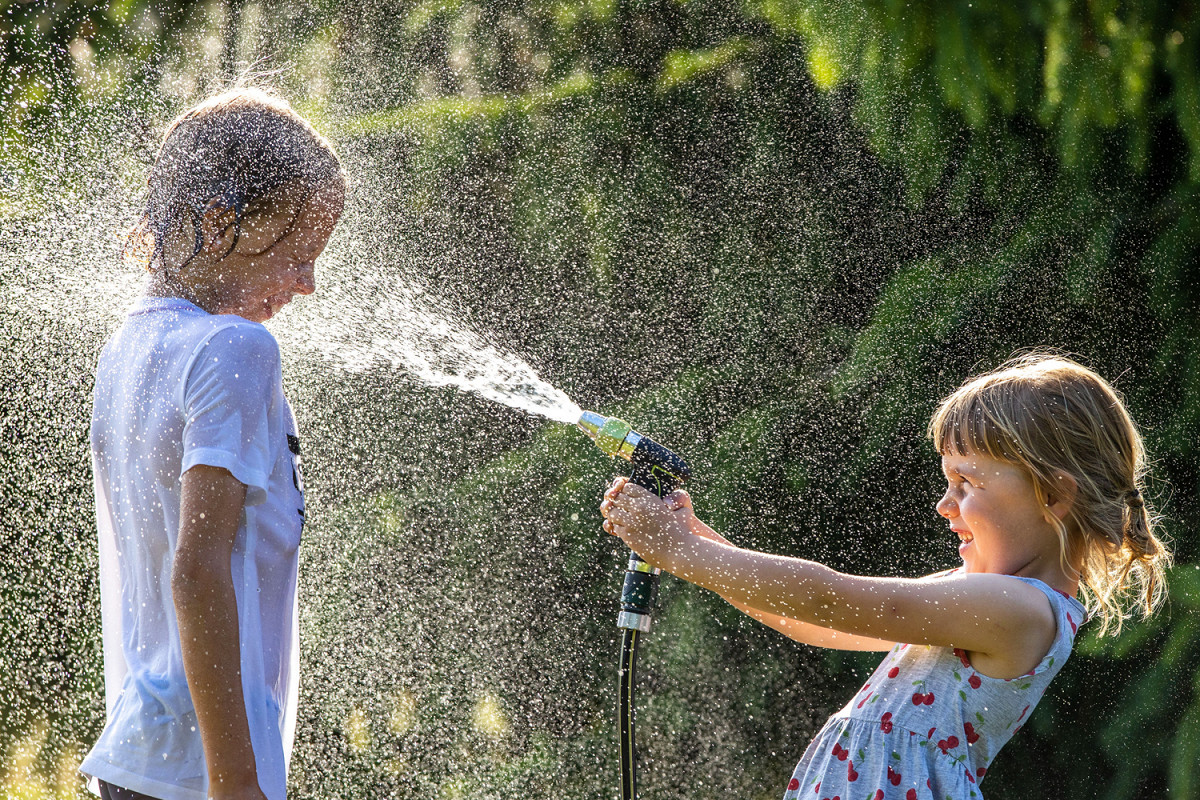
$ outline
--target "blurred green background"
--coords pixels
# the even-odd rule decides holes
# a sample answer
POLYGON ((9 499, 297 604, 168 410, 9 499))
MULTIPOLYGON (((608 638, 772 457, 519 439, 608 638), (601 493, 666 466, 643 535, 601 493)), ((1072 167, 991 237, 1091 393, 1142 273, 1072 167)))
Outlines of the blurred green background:
MULTIPOLYGON (((1025 346, 1061 347, 1114 380, 1144 428, 1154 461, 1153 495, 1178 554, 1165 613, 1104 641, 1088 633, 1021 735, 1000 756, 982 787, 989 798, 1200 798, 1200 555, 1195 544, 1200 432, 1200 286, 1200 16, 1194 3, 1045 0, 949 2, 882 0, 533 0, 96 2, 0 0, 0 335, 0 799, 77 798, 84 790, 73 769, 104 721, 87 436, 92 363, 138 280, 116 257, 164 123, 250 63, 336 142, 353 180, 346 213, 322 268, 329 279, 421 286, 496 346, 517 353, 584 406, 622 416, 691 460, 697 511, 736 542, 872 574, 918 575, 955 564, 955 543, 933 510, 941 478, 923 428, 939 397, 1025 346)), ((615 610, 623 553, 599 528, 598 499, 615 467, 576 432, 378 367, 347 375, 302 352, 285 350, 285 377, 304 439, 311 522, 302 551, 302 708, 289 792, 297 798, 615 798, 615 610)), ((809 737, 869 673, 875 657, 820 652, 782 640, 703 592, 667 577, 640 663, 642 795, 647 798, 777 798, 809 737)))

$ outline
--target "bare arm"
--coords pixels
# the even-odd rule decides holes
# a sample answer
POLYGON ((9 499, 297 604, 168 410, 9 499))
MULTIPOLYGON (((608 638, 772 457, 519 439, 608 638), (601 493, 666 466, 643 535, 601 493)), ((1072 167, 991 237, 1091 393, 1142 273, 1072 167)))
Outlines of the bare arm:
POLYGON ((239 624, 231 570, 231 556, 245 500, 245 486, 223 468, 199 465, 188 470, 182 477, 181 523, 171 580, 186 676, 196 712, 209 775, 209 797, 221 799, 265 800, 259 785, 245 707, 240 668, 239 624))
MULTIPOLYGON (((765 622, 792 621, 882 643, 902 642, 959 648, 984 655, 995 677, 1016 677, 1036 665, 1053 640, 1055 621, 1048 602, 1039 590, 1006 576, 986 574, 941 576, 918 579, 871 578, 843 574, 814 562, 742 549, 692 532, 688 520, 690 510, 677 510, 633 484, 621 486, 606 513, 613 531, 646 560, 678 576, 719 593, 736 606, 763 612, 765 622)), ((810 641, 806 627, 782 626, 780 630, 803 641, 810 641)))
POLYGON ((885 651, 891 649, 894 643, 870 637, 841 632, 757 609, 731 599, 724 598, 732 605, 752 618, 800 643, 833 649, 863 651, 885 651))
MULTIPOLYGON (((736 608, 761 623, 800 643, 834 649, 864 651, 885 651, 891 649, 895 642, 833 630, 759 609, 722 594, 724 599, 736 608)), ((732 543, 694 515, 690 498, 686 493, 680 492, 667 498, 668 505, 676 510, 685 508, 690 512, 689 529, 695 535, 732 547, 732 543)))

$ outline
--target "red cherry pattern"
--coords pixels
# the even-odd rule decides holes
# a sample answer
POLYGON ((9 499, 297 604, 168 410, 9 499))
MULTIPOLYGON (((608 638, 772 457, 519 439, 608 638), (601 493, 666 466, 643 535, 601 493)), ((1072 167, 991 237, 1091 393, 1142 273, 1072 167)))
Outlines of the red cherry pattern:
POLYGON ((959 746, 959 739, 955 736, 951 735, 945 739, 939 740, 937 746, 944 754, 948 754, 950 750, 959 746))
MULTIPOLYGON (((961 749, 956 756, 951 752, 976 743, 983 737, 977 729, 985 719, 975 712, 976 721, 963 723, 962 736, 950 734, 942 738, 935 736, 936 728, 931 728, 921 745, 936 749, 960 764, 968 759, 966 751, 961 749)), ((983 684, 981 677, 974 669, 966 652, 956 647, 953 652, 965 671, 965 675, 954 669, 954 679, 965 682, 971 690, 980 690, 983 684)), ((850 756, 852 752, 837 741, 832 747, 831 754, 837 761, 846 762, 848 783, 855 783, 861 776, 850 756)), ((862 709, 869 701, 887 699, 888 693, 881 688, 885 685, 881 680, 875 691, 871 691, 871 682, 862 686, 857 708, 862 709)), ((914 706, 933 706, 936 700, 935 693, 925 691, 925 681, 914 681, 914 687, 918 689, 910 698, 914 706)), ((894 732, 896 723, 895 712, 889 711, 879 716, 879 730, 886 735, 894 732)), ((963 771, 969 783, 974 784, 986 774, 986 767, 968 768, 963 771)), ((898 788, 903 782, 902 775, 892 766, 887 766, 887 783, 898 788)), ((891 665, 881 673, 889 680, 895 680, 902 672, 901 666, 891 665)), ((841 796, 826 797, 820 793, 821 784, 817 783, 813 790, 815 797, 821 800, 841 800, 841 796)), ((863 800, 885 800, 886 794, 883 789, 876 789, 872 795, 863 800)), ((904 800, 918 800, 917 788, 908 788, 904 800)), ((788 785, 788 792, 798 791, 801 783, 793 778, 788 785)), ((1030 706, 1026 706, 1018 718, 1018 731, 1028 713, 1030 706)), ((893 649, 893 657, 908 647, 902 644, 893 649)), ((1073 634, 1078 626, 1073 618, 1067 615, 1073 634)), ((956 694, 965 701, 968 696, 960 689, 956 694)), ((1036 675, 1036 669, 1022 678, 1036 675)), ((859 751, 860 761, 864 754, 859 751)), ((1023 690, 1028 685, 1017 687, 1023 690)))
POLYGON ((960 648, 954 648, 953 652, 960 660, 964 668, 973 668, 964 650, 960 648))

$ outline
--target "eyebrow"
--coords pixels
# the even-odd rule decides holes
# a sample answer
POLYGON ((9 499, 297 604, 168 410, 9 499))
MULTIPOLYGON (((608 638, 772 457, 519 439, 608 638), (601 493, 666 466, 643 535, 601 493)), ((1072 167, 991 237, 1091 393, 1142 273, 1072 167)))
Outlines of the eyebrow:
POLYGON ((978 479, 983 474, 969 466, 955 467, 949 467, 943 464, 943 472, 947 474, 951 473, 970 478, 978 479))

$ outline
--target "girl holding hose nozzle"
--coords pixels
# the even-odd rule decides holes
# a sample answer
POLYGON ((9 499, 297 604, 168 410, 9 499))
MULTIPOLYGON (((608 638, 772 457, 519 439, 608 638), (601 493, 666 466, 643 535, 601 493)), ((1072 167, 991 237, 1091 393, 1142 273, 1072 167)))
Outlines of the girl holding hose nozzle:
POLYGON ((958 540, 962 566, 915 580, 845 575, 815 562, 738 548, 698 519, 683 491, 661 499, 619 477, 601 503, 605 531, 617 535, 649 563, 715 592, 752 617, 798 641, 837 649, 885 651, 887 655, 859 692, 824 725, 798 763, 783 797, 963 800, 982 797, 979 785, 999 749, 1019 730, 1070 653, 1077 629, 1090 613, 1076 597, 1082 591, 1103 631, 1120 625, 1132 607, 1148 616, 1163 598, 1170 553, 1154 532, 1155 520, 1141 492, 1147 466, 1141 437, 1115 390, 1097 374, 1070 359, 1033 353, 1013 360, 994 371, 969 380, 941 403, 928 427, 948 485, 936 508, 958 540))

